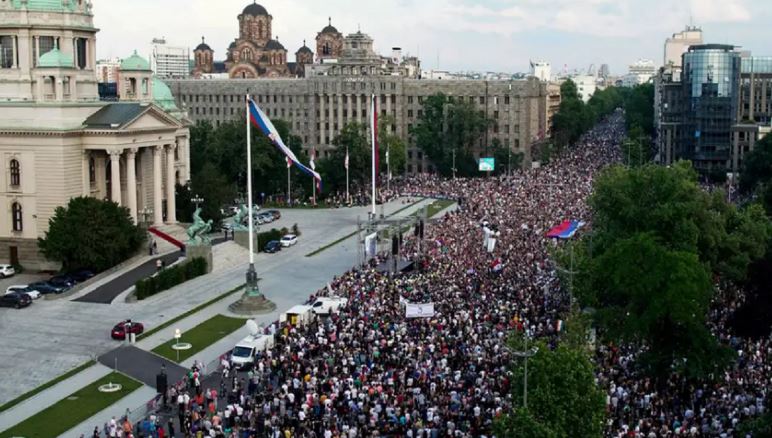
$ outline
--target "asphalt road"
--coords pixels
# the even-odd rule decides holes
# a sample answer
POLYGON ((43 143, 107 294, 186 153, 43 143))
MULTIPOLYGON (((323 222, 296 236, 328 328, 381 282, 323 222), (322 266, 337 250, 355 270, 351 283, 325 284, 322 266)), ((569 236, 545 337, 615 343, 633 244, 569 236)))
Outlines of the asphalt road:
POLYGON ((139 280, 147 278, 157 271, 157 267, 156 262, 159 258, 163 260, 166 266, 168 266, 178 260, 182 254, 180 250, 179 251, 152 259, 132 270, 101 286, 89 293, 72 301, 81 302, 105 304, 111 304, 114 299, 123 292, 136 284, 139 280))

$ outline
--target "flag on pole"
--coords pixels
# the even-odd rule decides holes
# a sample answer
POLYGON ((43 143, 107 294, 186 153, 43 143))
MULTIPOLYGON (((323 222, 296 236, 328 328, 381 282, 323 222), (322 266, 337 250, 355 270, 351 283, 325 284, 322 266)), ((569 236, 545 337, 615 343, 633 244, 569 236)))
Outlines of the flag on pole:
POLYGON ((248 103, 249 113, 249 117, 252 123, 259 128, 288 159, 303 172, 315 179, 317 187, 321 187, 322 180, 320 174, 313 169, 313 163, 311 169, 300 163, 293 151, 284 143, 275 127, 270 120, 250 97, 248 103))
POLYGON ((311 150, 310 159, 310 166, 312 170, 315 170, 315 163, 314 161, 316 152, 315 149, 313 149, 311 150))
POLYGON ((344 160, 344 167, 347 171, 349 168, 349 154, 347 149, 346 154, 344 160))
POLYGON ((554 227, 547 232, 546 236, 551 238, 566 239, 573 237, 577 230, 582 227, 586 223, 580 221, 572 220, 565 220, 559 225, 554 227))
POLYGON ((288 157, 284 157, 286 158, 287 166, 288 169, 292 167, 292 160, 288 157))

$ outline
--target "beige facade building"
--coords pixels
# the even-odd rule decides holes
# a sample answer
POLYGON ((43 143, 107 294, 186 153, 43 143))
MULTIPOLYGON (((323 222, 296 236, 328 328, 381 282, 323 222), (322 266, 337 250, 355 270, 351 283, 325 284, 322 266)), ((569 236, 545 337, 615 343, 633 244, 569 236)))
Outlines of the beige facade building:
POLYGON ((65 205, 72 197, 89 196, 111 200, 127 208, 135 221, 142 219, 142 213, 149 214, 148 220, 156 223, 175 222, 174 182, 185 183, 189 177, 189 135, 184 114, 177 109, 168 87, 153 76, 147 61, 136 55, 121 62, 119 85, 122 101, 118 103, 101 102, 97 92, 95 47, 97 30, 94 26, 90 3, 70 0, 0 1, 0 35, 2 58, 0 64, 0 158, 3 162, 0 183, 0 262, 18 263, 30 269, 58 269, 39 254, 36 239, 45 235, 56 208, 65 205))
POLYGON ((367 123, 371 95, 377 95, 381 116, 390 116, 394 120, 391 130, 408 144, 406 173, 432 172, 432 165, 412 141, 410 131, 422 116, 424 99, 439 92, 470 103, 494 121, 487 133, 479 139, 479 155, 496 139, 514 153, 523 152, 525 165, 530 165, 531 146, 547 135, 555 105, 555 93, 559 104, 559 90, 537 79, 502 81, 412 79, 398 76, 350 76, 318 76, 301 79, 217 80, 188 80, 168 81, 179 106, 185 106, 192 121, 209 120, 215 125, 244 117, 244 96, 249 92, 269 118, 289 121, 293 134, 299 135, 306 149, 315 148, 324 156, 333 148, 332 141, 345 125, 352 122, 367 123))

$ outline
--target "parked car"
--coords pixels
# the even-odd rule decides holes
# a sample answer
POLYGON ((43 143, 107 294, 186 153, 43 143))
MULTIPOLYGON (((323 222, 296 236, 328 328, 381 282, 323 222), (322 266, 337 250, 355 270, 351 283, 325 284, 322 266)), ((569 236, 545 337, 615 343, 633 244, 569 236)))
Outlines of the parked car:
POLYGON ((59 286, 53 284, 45 281, 36 282, 29 285, 29 287, 34 289, 44 294, 54 293, 57 294, 63 293, 66 289, 66 288, 59 286))
POLYGON ((269 223, 274 221, 275 220, 273 215, 269 212, 260 213, 260 214, 256 216, 260 219, 262 219, 262 223, 269 223))
POLYGON ((57 275, 49 279, 48 282, 52 284, 63 288, 67 290, 73 287, 77 283, 74 279, 69 276, 65 274, 60 274, 62 275, 57 275))
POLYGON ((297 236, 296 236, 292 234, 287 234, 281 238, 281 245, 284 247, 289 247, 295 245, 297 242, 297 236))
POLYGON ((128 326, 128 332, 138 335, 144 332, 144 328, 143 324, 138 322, 134 322, 130 320, 126 320, 120 322, 113 327, 111 334, 112 339, 121 340, 126 340, 127 328, 128 326))
POLYGON ((0 264, 0 278, 4 278, 9 277, 15 275, 15 269, 12 265, 4 264, 0 264))
POLYGON ((19 293, 13 293, 0 296, 0 307, 12 307, 18 309, 29 306, 32 302, 32 300, 27 294, 19 293))
POLYGON ((274 241, 270 241, 265 245, 264 250, 264 252, 269 253, 275 253, 281 250, 282 246, 282 245, 279 241, 273 240, 274 241))
POLYGON ((38 291, 29 287, 28 285, 16 285, 6 288, 6 294, 21 293, 27 294, 30 298, 34 300, 40 298, 42 294, 38 291))
POLYGON ((80 269, 82 270, 75 271, 68 274, 68 276, 74 280, 78 283, 84 282, 94 277, 95 275, 93 271, 86 269, 80 269))
POLYGON ((281 218, 281 213, 277 210, 270 210, 266 212, 269 213, 273 216, 274 221, 275 220, 277 220, 281 218))

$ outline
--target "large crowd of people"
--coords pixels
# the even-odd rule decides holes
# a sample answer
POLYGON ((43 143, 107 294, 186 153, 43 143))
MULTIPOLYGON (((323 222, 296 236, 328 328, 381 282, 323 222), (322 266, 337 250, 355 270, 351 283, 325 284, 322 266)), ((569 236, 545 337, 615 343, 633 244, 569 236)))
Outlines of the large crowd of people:
MULTIPOLYGON (((589 132, 575 145, 540 168, 518 171, 511 177, 443 180, 425 175, 402 181, 395 190, 403 195, 442 196, 459 200, 459 208, 427 226, 421 244, 411 237, 403 247, 403 257, 423 261, 420 270, 402 276, 378 272, 373 265, 358 267, 337 278, 315 295, 335 294, 349 299, 339 312, 308 325, 286 325, 276 330, 276 345, 258 356, 252 368, 236 373, 225 366, 216 386, 209 381, 172 389, 173 413, 167 420, 154 416, 152 436, 171 436, 252 437, 345 437, 398 436, 431 438, 491 436, 494 419, 512 409, 511 356, 504 344, 512 329, 534 337, 554 340, 570 303, 548 257, 550 246, 561 244, 544 236, 547 230, 567 219, 591 220, 586 202, 595 176, 602 168, 621 159, 619 145, 624 133, 622 116, 618 112, 589 132), (404 303, 434 303, 434 316, 424 318, 406 318, 404 303), (483 245, 483 221, 498 229, 495 246, 483 245)), ((699 436, 731 436, 738 422, 763 412, 771 376, 769 339, 753 342, 732 337, 725 320, 738 303, 736 294, 720 293, 728 301, 715 306, 709 318, 716 335, 739 352, 740 359, 717 385, 689 386, 674 377, 665 388, 637 374, 631 365, 637 352, 609 345, 599 345, 597 356, 597 380, 607 395, 607 437, 699 436)))

